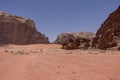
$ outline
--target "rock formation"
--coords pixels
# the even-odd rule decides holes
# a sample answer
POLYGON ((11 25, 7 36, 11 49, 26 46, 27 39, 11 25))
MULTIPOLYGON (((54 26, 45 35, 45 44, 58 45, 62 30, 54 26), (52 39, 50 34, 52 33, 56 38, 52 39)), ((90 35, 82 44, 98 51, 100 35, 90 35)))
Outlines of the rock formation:
POLYGON ((95 36, 93 33, 89 32, 73 32, 71 33, 63 33, 57 36, 57 38, 55 42, 53 43, 62 44, 62 48, 65 49, 73 49, 84 48, 84 49, 89 47, 91 44, 93 36, 94 38, 95 36))
POLYGON ((63 34, 59 34, 57 37, 57 39, 53 42, 57 44, 62 44, 63 43, 67 40, 70 39, 74 39, 75 38, 72 34, 66 33, 61 33, 63 34))
POLYGON ((67 38, 63 39, 63 40, 61 44, 62 44, 62 49, 72 50, 73 49, 78 49, 80 44, 80 40, 78 39, 73 38, 75 39, 68 38, 67 38))
POLYGON ((93 40, 94 46, 100 48, 101 49, 105 49, 113 47, 115 47, 119 49, 120 49, 120 5, 117 10, 116 10, 108 16, 108 17, 105 21, 101 26, 99 30, 97 31, 95 39, 93 40))
POLYGON ((24 18, 17 16, 10 15, 3 12, 0 12, 0 44, 21 44, 19 45, 29 44, 44 43, 49 43, 49 42, 47 37, 44 36, 46 35, 42 34, 36 30, 34 22, 32 20, 24 18))

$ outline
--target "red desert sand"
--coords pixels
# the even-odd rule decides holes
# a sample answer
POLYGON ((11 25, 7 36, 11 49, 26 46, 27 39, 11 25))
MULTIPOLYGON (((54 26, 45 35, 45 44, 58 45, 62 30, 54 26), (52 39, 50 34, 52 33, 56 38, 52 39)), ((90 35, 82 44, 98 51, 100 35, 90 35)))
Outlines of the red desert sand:
POLYGON ((79 50, 81 49, 73 50, 66 50, 60 49, 61 45, 51 44, 47 44, 21 45, 22 46, 16 45, 12 45, 11 44, 4 46, 0 47, 0 80, 120 80, 120 51, 114 51, 94 50, 79 50))

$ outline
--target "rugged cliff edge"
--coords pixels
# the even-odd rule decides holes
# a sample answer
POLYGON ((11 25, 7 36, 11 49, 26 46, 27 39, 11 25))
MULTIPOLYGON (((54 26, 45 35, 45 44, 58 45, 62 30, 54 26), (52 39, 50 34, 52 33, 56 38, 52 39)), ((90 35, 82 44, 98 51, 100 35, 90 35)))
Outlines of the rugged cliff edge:
POLYGON ((42 34, 36 30, 35 25, 33 21, 33 20, 28 19, 24 18, 18 16, 10 15, 4 12, 0 12, 0 44, 18 44, 22 45, 29 44, 46 43, 49 43, 47 36, 46 38, 44 34, 42 34))
POLYGON ((99 30, 98 30, 96 34, 96 38, 94 40, 94 46, 95 46, 101 49, 113 48, 114 47, 115 48, 116 46, 116 49, 120 49, 120 7, 119 5, 118 9, 111 13, 105 21, 101 26, 99 30))

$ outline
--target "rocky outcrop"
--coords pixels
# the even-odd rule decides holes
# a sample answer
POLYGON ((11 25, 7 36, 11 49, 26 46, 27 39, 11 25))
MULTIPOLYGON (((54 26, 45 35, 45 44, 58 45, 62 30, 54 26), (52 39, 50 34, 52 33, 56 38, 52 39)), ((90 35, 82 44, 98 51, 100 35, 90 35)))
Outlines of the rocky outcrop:
POLYGON ((63 34, 59 34, 57 37, 57 39, 52 43, 60 44, 64 43, 66 40, 70 39, 74 39, 75 38, 72 34, 68 33, 61 33, 63 34))
POLYGON ((112 12, 109 16, 101 26, 99 30, 97 31, 96 36, 96 37, 93 42, 95 47, 97 47, 101 49, 107 49, 113 47, 115 47, 119 49, 120 45, 120 5, 117 10, 116 9, 113 13, 112 12))
POLYGON ((22 45, 25 44, 29 44, 44 43, 49 43, 49 42, 47 37, 44 36, 46 35, 42 34, 36 30, 34 22, 32 20, 24 18, 17 16, 10 15, 3 12, 0 12, 0 44, 18 44, 22 45))
POLYGON ((69 33, 71 34, 76 38, 80 38, 83 37, 81 38, 91 39, 96 36, 95 35, 95 34, 91 32, 71 32, 73 33, 69 33))
POLYGON ((68 38, 67 38, 63 39, 63 40, 61 44, 62 44, 62 49, 72 50, 73 49, 78 49, 80 44, 80 40, 78 39, 73 38, 75 39, 68 38))
POLYGON ((90 45, 91 47, 92 38, 95 37, 95 34, 90 32, 74 32, 70 33, 63 33, 57 36, 57 38, 55 42, 53 43, 62 44, 62 48, 65 49, 71 49, 69 50, 73 49, 84 48, 84 49, 89 47, 90 45))

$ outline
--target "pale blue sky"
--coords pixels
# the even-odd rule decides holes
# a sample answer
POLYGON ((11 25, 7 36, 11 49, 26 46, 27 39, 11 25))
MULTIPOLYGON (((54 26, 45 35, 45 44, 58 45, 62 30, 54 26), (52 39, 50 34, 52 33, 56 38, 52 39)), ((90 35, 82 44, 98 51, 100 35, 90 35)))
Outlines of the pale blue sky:
POLYGON ((120 5, 120 0, 0 0, 0 11, 3 11, 7 13, 20 16, 34 20, 37 30, 43 33, 47 36, 49 37, 50 41, 54 41, 56 39, 57 35, 63 32, 74 32, 85 31, 89 31, 96 32, 97 30, 107 17, 112 12, 120 5))

